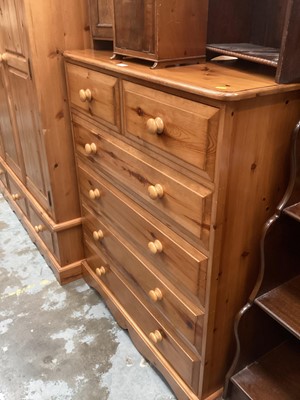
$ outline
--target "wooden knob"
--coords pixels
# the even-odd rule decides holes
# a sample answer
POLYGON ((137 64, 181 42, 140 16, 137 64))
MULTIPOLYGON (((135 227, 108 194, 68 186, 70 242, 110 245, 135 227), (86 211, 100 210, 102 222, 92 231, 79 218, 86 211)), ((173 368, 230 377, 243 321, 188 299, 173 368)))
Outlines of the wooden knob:
POLYGON ((159 135, 163 133, 164 128, 164 124, 163 120, 159 117, 154 118, 156 119, 152 118, 148 119, 147 124, 147 129, 149 133, 153 134, 157 134, 159 135))
POLYGON ((153 241, 155 242, 150 241, 148 244, 148 247, 152 254, 161 253, 163 249, 162 243, 158 240, 153 241))
POLYGON ((39 233, 43 231, 44 229, 44 228, 41 224, 39 225, 35 225, 34 228, 37 233, 39 233))
POLYGON ((20 199, 21 198, 20 194, 12 194, 12 199, 16 201, 20 199))
POLYGON ((99 231, 93 231, 93 237, 95 241, 99 241, 99 240, 103 239, 104 235, 102 230, 97 230, 99 231))
POLYGON ((90 154, 96 154, 97 150, 97 147, 95 143, 87 144, 89 143, 86 143, 84 149, 85 147, 85 153, 89 155, 90 154))
POLYGON ((157 185, 150 185, 148 188, 148 193, 150 198, 154 200, 156 200, 158 198, 162 198, 164 194, 164 192, 163 187, 159 184, 155 184, 157 185))
POLYGON ((98 199, 96 198, 100 198, 100 193, 99 189, 96 189, 92 190, 92 188, 89 192, 89 197, 93 200, 98 199))
POLYGON ((159 330, 155 330, 155 331, 150 333, 149 336, 150 340, 154 343, 156 344, 157 343, 162 341, 163 339, 163 337, 160 331, 159 330))
POLYGON ((0 62, 6 62, 7 60, 7 53, 4 53, 0 54, 0 62))
POLYGON ((163 295, 162 294, 161 290, 158 288, 153 289, 155 290, 150 290, 148 294, 152 301, 156 302, 162 300, 163 295))
POLYGON ((90 89, 80 89, 79 91, 79 95, 80 101, 85 102, 91 102, 92 98, 92 94, 90 89))
POLYGON ((98 277, 102 277, 101 276, 106 274, 106 270, 104 266, 102 266, 97 268, 96 269, 96 273, 98 277))

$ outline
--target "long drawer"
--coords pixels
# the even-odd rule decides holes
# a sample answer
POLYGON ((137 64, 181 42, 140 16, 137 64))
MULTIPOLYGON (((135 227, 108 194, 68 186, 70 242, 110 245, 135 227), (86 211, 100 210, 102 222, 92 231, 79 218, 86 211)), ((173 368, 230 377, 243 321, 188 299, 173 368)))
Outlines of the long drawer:
POLYGON ((127 243, 93 215, 89 210, 83 207, 84 215, 84 222, 83 222, 85 238, 90 242, 94 241, 103 254, 110 260, 124 269, 132 281, 136 285, 136 289, 161 312, 162 316, 171 322, 174 327, 193 344, 199 349, 201 345, 204 312, 196 307, 192 302, 188 302, 184 297, 180 296, 178 289, 165 280, 163 276, 157 272, 153 272, 146 262, 135 254, 127 243))
POLYGON ((97 217, 105 223, 111 226, 133 246, 138 254, 145 255, 154 267, 163 274, 184 293, 188 293, 189 296, 193 295, 193 301, 205 305, 207 257, 201 253, 170 231, 151 215, 147 213, 139 207, 131 200, 102 177, 98 176, 96 180, 82 168, 79 168, 79 179, 84 201, 97 217), (91 199, 88 195, 90 181, 93 187, 99 187, 101 191, 101 196, 99 200, 95 199, 91 199))
POLYGON ((199 184, 168 169, 160 163, 141 152, 113 138, 90 125, 86 128, 79 124, 78 119, 74 126, 74 130, 77 154, 96 171, 105 171, 118 180, 123 190, 137 202, 141 204, 154 215, 181 235, 185 232, 188 237, 192 237, 195 242, 201 242, 204 247, 208 248, 210 229, 210 220, 212 196, 212 191, 204 186, 199 184))
POLYGON ((200 103, 172 95, 161 91, 136 84, 131 82, 123 81, 123 112, 125 123, 125 135, 143 140, 144 147, 151 146, 159 151, 162 151, 165 156, 175 162, 179 160, 184 162, 186 167, 192 166, 197 168, 205 177, 213 180, 214 175, 219 115, 219 109, 200 103))
POLYGON ((105 284, 126 311, 137 324, 144 333, 148 337, 152 340, 159 351, 174 368, 186 383, 195 391, 197 391, 198 381, 199 377, 200 361, 199 357, 187 347, 182 342, 171 329, 163 325, 143 303, 130 286, 123 275, 92 245, 86 242, 86 251, 87 261, 89 265, 95 272, 101 282, 105 284))

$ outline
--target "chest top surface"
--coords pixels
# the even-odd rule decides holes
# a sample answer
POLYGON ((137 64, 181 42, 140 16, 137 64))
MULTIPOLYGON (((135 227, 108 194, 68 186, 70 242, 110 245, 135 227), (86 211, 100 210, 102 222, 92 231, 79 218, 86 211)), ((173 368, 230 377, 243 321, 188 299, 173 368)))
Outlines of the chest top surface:
POLYGON ((156 84, 221 101, 235 101, 268 95, 292 91, 300 89, 300 84, 275 84, 272 70, 266 69, 262 73, 260 67, 256 68, 251 65, 245 64, 241 64, 237 61, 210 62, 192 65, 158 69, 151 69, 149 64, 139 60, 126 58, 122 60, 111 60, 111 52, 105 51, 87 50, 66 51, 64 54, 67 60, 79 63, 87 64, 92 67, 100 68, 117 74, 145 80, 151 83, 156 84))

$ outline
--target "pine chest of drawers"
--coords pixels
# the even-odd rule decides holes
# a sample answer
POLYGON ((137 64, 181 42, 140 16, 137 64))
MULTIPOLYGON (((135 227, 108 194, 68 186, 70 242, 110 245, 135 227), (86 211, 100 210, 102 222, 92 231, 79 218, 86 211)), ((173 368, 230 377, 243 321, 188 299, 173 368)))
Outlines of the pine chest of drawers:
POLYGON ((256 278, 259 255, 259 240, 262 224, 272 213, 285 187, 287 175, 290 131, 300 116, 300 85, 278 85, 272 82, 272 78, 213 63, 154 71, 137 62, 110 60, 108 53, 85 50, 65 53, 65 66, 71 111, 81 204, 86 259, 82 267, 85 280, 100 292, 120 325, 127 329, 137 348, 164 376, 179 399, 214 399, 219 394, 233 354, 233 322, 235 314, 244 303, 256 278))

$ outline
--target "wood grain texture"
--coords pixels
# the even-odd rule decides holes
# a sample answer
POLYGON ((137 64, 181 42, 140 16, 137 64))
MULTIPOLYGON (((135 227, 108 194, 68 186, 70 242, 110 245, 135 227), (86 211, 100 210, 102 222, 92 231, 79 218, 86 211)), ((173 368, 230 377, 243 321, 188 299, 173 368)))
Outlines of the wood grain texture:
MULTIPOLYGON (((121 273, 123 264, 129 274, 132 288, 140 302, 146 297, 137 287, 145 285, 139 271, 137 259, 154 272, 157 279, 167 280, 180 291, 180 283, 169 278, 171 268, 165 275, 162 269, 156 272, 152 255, 140 253, 141 246, 135 236, 145 237, 138 227, 141 216, 154 215, 151 224, 156 224, 155 220, 160 220, 155 233, 161 228, 173 233, 168 238, 181 237, 182 246, 187 239, 190 246, 200 249, 208 258, 206 277, 204 320, 204 329, 198 332, 201 343, 201 361, 198 386, 194 390, 194 395, 201 400, 215 395, 222 385, 233 354, 233 320, 238 310, 245 304, 257 276, 259 256, 259 244, 262 226, 267 218, 272 215, 285 189, 287 180, 290 134, 295 123, 300 117, 300 85, 276 85, 270 76, 210 63, 204 65, 180 67, 168 70, 149 71, 148 66, 126 60, 127 67, 120 67, 117 60, 109 60, 106 52, 66 52, 66 62, 116 77, 125 88, 120 97, 120 133, 73 107, 73 116, 76 150, 83 204, 91 210, 91 226, 107 227, 110 233, 110 245, 104 252, 111 268, 116 268, 121 273), (178 161, 181 154, 171 157, 173 147, 163 149, 150 145, 145 137, 139 138, 143 129, 135 115, 137 107, 133 100, 125 107, 128 87, 133 98, 137 97, 145 109, 149 103, 152 107, 151 118, 157 114, 153 111, 178 107, 180 135, 187 125, 192 129, 217 110, 218 123, 216 127, 214 147, 214 171, 211 176, 205 175, 198 163, 191 168, 183 167, 185 161, 178 161), (159 212, 158 206, 150 207, 142 198, 143 183, 131 176, 144 177, 153 184, 159 181, 147 178, 155 170, 155 176, 165 179, 162 186, 176 182, 176 187, 194 188, 197 195, 202 193, 202 187, 207 188, 212 196, 211 207, 206 214, 209 219, 210 233, 207 247, 188 238, 182 223, 179 231, 175 214, 169 221, 170 209, 159 212), (104 193, 93 206, 88 196, 89 190, 97 188, 104 193), (85 154, 84 147, 85 142, 94 143, 98 149, 95 153, 85 154), (131 114, 130 121, 131 129, 136 135, 127 133, 127 114, 131 114), (133 284, 135 278, 139 283, 133 284)), ((191 192, 185 192, 186 216, 196 215, 196 222, 201 220, 201 206, 191 199, 191 192)), ((103 245, 91 248, 91 227, 85 236, 92 257, 103 245)), ((179 377, 170 382, 176 391, 181 385, 179 377)), ((197 135, 205 140, 210 129, 202 129, 197 135)), ((194 291, 195 287, 187 281, 197 277, 193 275, 182 282, 194 291)), ((183 259, 180 273, 185 274, 187 264, 183 259)), ((125 298, 119 300, 125 309, 130 306, 125 298)), ((177 198, 178 188, 172 192, 172 201, 177 198)), ((142 344, 142 348, 152 360, 153 356, 142 344)), ((188 377, 180 372, 181 378, 188 383, 188 377)), ((163 367, 162 371, 168 375, 170 367, 163 367)), ((133 337, 140 329, 135 326, 133 337)), ((146 308, 152 309, 152 304, 147 303, 146 308)), ((191 297, 187 295, 186 306, 191 297)), ((176 111, 170 113, 177 118, 176 111)), ((161 315, 161 324, 165 317, 161 315)))
POLYGON ((205 58, 205 50, 208 2, 205 0, 200 1, 194 0, 188 0, 184 3, 177 0, 166 0, 162 2, 154 0, 139 1, 135 0, 128 1, 120 0, 114 0, 114 53, 141 58, 158 62, 169 62, 174 65, 179 62, 187 63, 191 60, 197 61, 205 58), (134 19, 135 24, 131 24, 134 19))
MULTIPOLYGON (((199 366, 200 362, 195 354, 191 352, 168 326, 160 321, 151 313, 150 308, 146 308, 139 296, 129 288, 127 283, 127 289, 122 286, 120 281, 116 277, 122 275, 119 270, 115 268, 114 264, 110 264, 108 259, 104 255, 104 261, 106 258, 106 263, 107 273, 102 276, 101 280, 106 284, 128 313, 137 323, 147 337, 151 332, 157 329, 161 331, 163 335, 163 340, 159 343, 156 346, 160 353, 165 357, 167 361, 174 365, 174 369, 182 376, 187 383, 195 389, 198 381, 199 366)), ((94 268, 100 264, 97 256, 98 252, 89 243, 86 247, 88 264, 94 268)), ((121 280, 126 281, 125 276, 121 280)), ((103 259, 102 251, 101 255, 103 259)))
MULTIPOLYGON (((97 180, 105 192, 105 196, 102 196, 101 202, 94 206, 92 202, 86 197, 86 190, 83 195, 89 203, 89 207, 91 207, 99 218, 114 226, 122 236, 132 243, 132 244, 140 254, 147 254, 147 257, 157 269, 161 269, 172 282, 179 286, 179 290, 192 297, 192 301, 204 305, 205 301, 206 276, 207 264, 207 257, 198 251, 169 229, 153 215, 145 212, 143 208, 137 205, 136 201, 130 199, 120 191, 115 188, 112 184, 101 176, 97 176, 97 180), (148 243, 158 238, 163 244, 163 252, 152 255, 148 248, 148 243), (182 265, 185 265, 185 270, 182 269, 182 265)), ((80 138, 77 130, 78 124, 74 128, 76 144, 80 144, 80 138)))
POLYGON ((64 54, 67 59, 77 62, 100 68, 104 71, 116 72, 120 77, 127 76, 145 80, 147 85, 155 83, 164 87, 182 91, 187 94, 195 94, 207 100, 212 99, 223 101, 238 101, 249 98, 255 98, 258 94, 262 96, 274 94, 282 92, 283 93, 299 89, 299 84, 279 85, 274 82, 274 77, 273 73, 263 73, 256 69, 254 65, 244 67, 239 64, 220 65, 216 63, 211 62, 203 64, 180 67, 173 67, 169 69, 150 70, 148 66, 126 59, 126 67, 118 66, 119 60, 110 60, 111 52, 97 51, 85 49, 71 52, 66 51, 64 54))
POLYGON ((60 281, 72 280, 72 270, 76 279, 81 273, 80 264, 83 252, 80 224, 80 215, 72 139, 62 58, 62 52, 67 48, 83 48, 87 43, 87 15, 86 2, 82 0, 60 2, 55 0, 46 4, 32 0, 23 1, 19 0, 9 1, 1 0, 0 31, 1 42, 0 129, 3 163, 12 191, 15 185, 21 187, 24 198, 15 200, 15 196, 9 195, 10 204, 18 210, 18 215, 24 214, 21 219, 29 230, 31 236, 45 256, 60 281), (34 226, 45 225, 45 230, 38 232, 34 231, 34 226), (64 279, 61 274, 61 268, 65 268, 64 279))
POLYGON ((136 137, 143 141, 144 147, 148 144, 154 146, 155 150, 158 148, 164 152, 166 157, 175 157, 202 170, 207 178, 213 180, 215 163, 217 135, 218 127, 219 109, 176 97, 162 92, 124 81, 123 86, 125 135, 136 137), (162 119, 164 126, 162 134, 150 133, 147 129, 147 121, 158 117, 162 119))
POLYGON ((119 107, 119 94, 118 79, 115 77, 106 75, 95 71, 87 70, 81 67, 75 65, 67 64, 67 72, 69 92, 70 99, 73 106, 78 107, 81 111, 84 110, 87 114, 114 129, 119 130, 120 126, 119 107), (81 102, 78 91, 83 90, 89 89, 91 92, 91 101, 81 102))
POLYGON ((199 246, 206 249, 209 241, 210 229, 211 190, 203 185, 199 185, 183 176, 178 175, 173 178, 172 170, 166 169, 160 164, 155 165, 155 161, 150 158, 148 159, 141 153, 125 147, 121 142, 106 140, 104 132, 102 136, 90 136, 87 130, 75 124, 76 144, 78 153, 84 154, 84 149, 85 143, 95 142, 97 146, 97 153, 89 157, 85 155, 85 159, 92 162, 90 166, 100 171, 104 169, 117 179, 120 185, 127 191, 128 195, 151 212, 155 216, 163 221, 168 225, 172 224, 174 229, 181 234, 185 233, 187 240, 197 241, 199 246), (163 187, 164 195, 161 199, 152 200, 149 196, 148 191, 148 186, 158 184, 163 187))
POLYGON ((102 40, 113 40, 113 0, 89 0, 89 12, 90 28, 91 34, 93 39, 102 40))
POLYGON ((120 266, 132 280, 133 284, 133 290, 137 293, 141 293, 145 303, 148 304, 148 309, 152 305, 161 316, 161 322, 166 321, 170 321, 175 330, 184 337, 196 347, 198 352, 201 350, 201 337, 197 337, 196 333, 202 331, 203 317, 203 311, 184 299, 172 284, 160 273, 150 268, 147 262, 141 256, 133 253, 132 248, 126 244, 123 238, 119 237, 113 231, 113 227, 107 226, 99 221, 95 222, 95 217, 89 210, 85 206, 83 211, 84 217, 83 223, 85 236, 89 243, 93 242, 109 262, 120 266), (149 291, 157 287, 161 289, 162 295, 162 300, 152 304, 149 295, 149 291), (97 243, 93 239, 92 232, 97 229, 101 229, 104 234, 103 239, 97 243))
MULTIPOLYGON (((242 389, 242 393, 247 393, 245 399, 280 400, 294 400, 299 397, 300 387, 299 380, 300 360, 300 356, 298 343, 293 341, 284 343, 248 367, 243 370, 234 378, 234 382, 238 387, 242 389)), ((233 400, 243 399, 243 397, 233 396, 233 400)))
POLYGON ((257 298, 254 302, 259 306, 299 339, 300 339, 300 278, 299 276, 291 280, 257 298))

